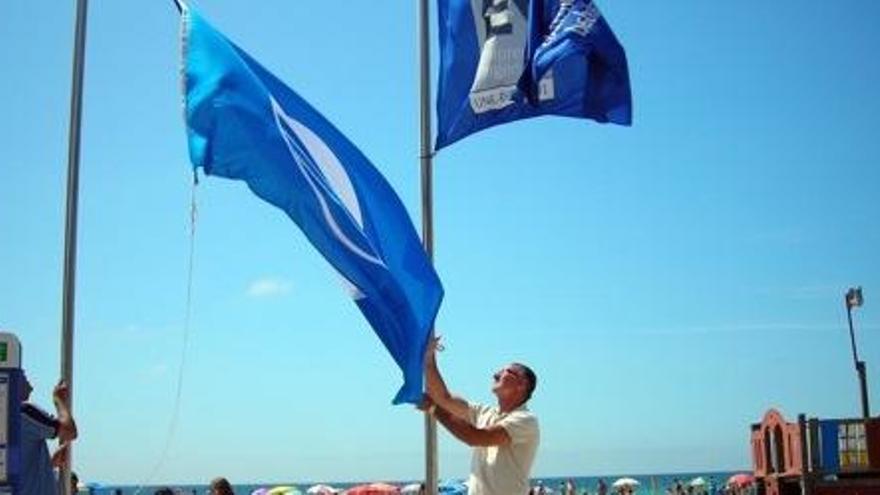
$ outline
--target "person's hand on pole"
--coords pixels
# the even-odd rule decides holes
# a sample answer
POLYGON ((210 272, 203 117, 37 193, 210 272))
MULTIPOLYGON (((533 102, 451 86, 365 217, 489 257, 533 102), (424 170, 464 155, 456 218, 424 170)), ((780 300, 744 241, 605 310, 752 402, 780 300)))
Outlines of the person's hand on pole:
POLYGON ((56 385, 53 390, 53 400, 57 406, 60 402, 65 406, 69 406, 69 389, 65 381, 62 378, 56 385))
POLYGON ((425 361, 426 365, 436 363, 436 353, 444 351, 444 347, 441 342, 442 336, 440 335, 432 335, 429 339, 428 345, 426 346, 425 357, 425 361))
POLYGON ((59 422, 57 435, 62 443, 62 445, 77 438, 78 434, 76 424, 72 416, 69 405, 69 400, 70 396, 68 386, 62 378, 53 390, 53 398, 58 416, 58 422, 59 422))
POLYGON ((437 406, 428 394, 423 394, 422 400, 416 407, 419 411, 423 412, 427 412, 429 414, 433 415, 435 411, 437 406))

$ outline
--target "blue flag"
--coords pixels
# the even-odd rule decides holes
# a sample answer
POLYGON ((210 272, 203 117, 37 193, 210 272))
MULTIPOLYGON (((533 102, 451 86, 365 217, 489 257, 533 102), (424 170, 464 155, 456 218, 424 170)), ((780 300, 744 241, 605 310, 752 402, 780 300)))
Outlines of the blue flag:
POLYGON ((182 5, 185 108, 190 157, 195 169, 202 168, 206 174, 243 180, 257 196, 286 212, 329 263, 337 270, 366 318, 403 373, 404 383, 393 402, 418 403, 422 399, 423 352, 443 295, 440 281, 428 259, 403 204, 383 177, 356 147, 309 104, 211 26, 196 11, 182 5))
POLYGON ((473 133, 492 126, 530 117, 552 114, 627 125, 631 124, 631 102, 629 78, 625 52, 593 2, 588 0, 439 0, 441 65, 437 106, 438 114, 437 150, 473 133))

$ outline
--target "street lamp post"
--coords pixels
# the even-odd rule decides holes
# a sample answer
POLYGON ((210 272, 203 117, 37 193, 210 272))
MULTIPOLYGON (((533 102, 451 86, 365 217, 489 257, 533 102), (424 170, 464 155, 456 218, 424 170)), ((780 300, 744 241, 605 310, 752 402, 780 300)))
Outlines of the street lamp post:
POLYGON ((845 305, 846 305, 853 357, 860 384, 862 412, 864 418, 870 418, 870 413, 866 377, 866 367, 865 362, 858 359, 857 349, 854 334, 852 315, 852 308, 862 306, 863 302, 862 291, 861 287, 850 288, 845 295, 845 305))

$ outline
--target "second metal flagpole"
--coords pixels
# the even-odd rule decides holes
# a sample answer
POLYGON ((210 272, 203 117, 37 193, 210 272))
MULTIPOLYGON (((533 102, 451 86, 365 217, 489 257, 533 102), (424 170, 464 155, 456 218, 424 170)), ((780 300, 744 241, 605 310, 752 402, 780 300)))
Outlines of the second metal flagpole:
MULTIPOLYGON (((87 11, 87 0, 76 0, 76 16, 70 113, 68 153, 67 201, 66 210, 62 310, 61 375, 69 390, 69 406, 72 412, 73 394, 73 352, 77 238, 78 201, 81 116, 87 11)), ((60 487, 59 494, 71 495, 70 479, 71 471, 69 462, 61 471, 59 478, 60 487)), ((69 446, 68 460, 72 463, 72 446, 69 446)))
MULTIPOLYGON (((429 258, 433 263, 433 192, 432 179, 433 171, 431 137, 430 79, 430 62, 429 7, 428 0, 418 0, 419 51, 420 111, 420 159, 423 244, 429 258)), ((435 418, 426 412, 425 417, 425 479, 426 495, 437 495, 438 481, 437 436, 437 427, 435 418)))

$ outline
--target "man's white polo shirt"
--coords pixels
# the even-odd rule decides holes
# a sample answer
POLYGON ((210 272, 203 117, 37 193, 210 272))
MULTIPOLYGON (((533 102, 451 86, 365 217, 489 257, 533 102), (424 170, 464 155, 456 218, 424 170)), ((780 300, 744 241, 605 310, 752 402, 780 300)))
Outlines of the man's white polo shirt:
POLYGON ((469 404, 469 420, 473 426, 483 429, 498 425, 504 428, 511 440, 507 445, 487 447, 475 447, 473 451, 471 473, 468 483, 469 487, 469 495, 526 495, 530 490, 529 481, 530 473, 539 442, 539 428, 536 416, 523 406, 507 413, 500 413, 498 406, 488 406, 477 404, 469 404))

